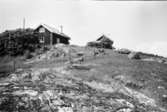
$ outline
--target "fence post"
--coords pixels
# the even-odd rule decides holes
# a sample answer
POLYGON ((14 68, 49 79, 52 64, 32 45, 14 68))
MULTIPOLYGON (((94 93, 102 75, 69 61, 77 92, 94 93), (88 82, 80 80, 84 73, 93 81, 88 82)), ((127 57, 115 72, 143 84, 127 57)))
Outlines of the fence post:
POLYGON ((16 67, 16 63, 14 58, 13 63, 13 69, 15 72, 16 67))

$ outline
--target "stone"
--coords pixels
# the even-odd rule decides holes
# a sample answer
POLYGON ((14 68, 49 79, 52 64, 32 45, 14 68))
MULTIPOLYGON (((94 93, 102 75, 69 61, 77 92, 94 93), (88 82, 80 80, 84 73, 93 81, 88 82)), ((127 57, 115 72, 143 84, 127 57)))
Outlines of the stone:
POLYGON ((33 90, 17 90, 19 91, 15 91, 14 90, 13 95, 16 95, 21 96, 27 94, 25 95, 33 96, 37 96, 38 94, 38 92, 33 90))
POLYGON ((58 107, 58 112, 73 112, 73 109, 70 107, 58 107))
POLYGON ((123 108, 125 109, 121 109, 115 112, 133 112, 133 110, 129 108, 123 108))
POLYGON ((139 52, 131 52, 128 56, 129 59, 141 59, 140 54, 139 52))
POLYGON ((117 50, 118 53, 123 54, 130 54, 132 52, 130 50, 126 49, 121 49, 117 50))
POLYGON ((128 106, 130 108, 134 108, 134 105, 133 104, 129 102, 124 99, 116 99, 116 101, 123 105, 128 106))

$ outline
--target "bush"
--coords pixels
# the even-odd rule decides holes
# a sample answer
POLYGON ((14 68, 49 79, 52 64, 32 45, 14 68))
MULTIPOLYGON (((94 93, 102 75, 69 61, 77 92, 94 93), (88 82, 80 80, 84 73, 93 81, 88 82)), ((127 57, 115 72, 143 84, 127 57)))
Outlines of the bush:
POLYGON ((42 50, 38 48, 39 49, 35 49, 35 53, 36 55, 40 55, 44 52, 42 50))
POLYGON ((31 52, 28 50, 26 50, 24 54, 24 58, 27 59, 33 58, 32 57, 31 52))
POLYGON ((44 52, 45 52, 49 50, 49 48, 45 46, 42 48, 43 53, 44 52))

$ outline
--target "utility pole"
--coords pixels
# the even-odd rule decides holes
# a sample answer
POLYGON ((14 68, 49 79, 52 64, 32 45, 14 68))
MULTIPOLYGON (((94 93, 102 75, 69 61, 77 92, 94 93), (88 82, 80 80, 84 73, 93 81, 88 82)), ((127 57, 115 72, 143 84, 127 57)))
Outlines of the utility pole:
POLYGON ((9 33, 8 43, 7 48, 8 46, 7 51, 10 58, 11 62, 14 62, 12 63, 13 71, 12 69, 13 73, 16 69, 16 63, 15 58, 12 58, 12 53, 13 55, 15 51, 14 50, 16 49, 12 48, 16 46, 12 46, 12 37, 10 31, 9 33))
POLYGON ((25 18, 23 18, 23 31, 25 28, 25 18))
POLYGON ((63 33, 63 27, 64 26, 60 25, 60 33, 63 33))
POLYGON ((54 45, 53 44, 53 35, 54 34, 50 33, 50 46, 54 45))

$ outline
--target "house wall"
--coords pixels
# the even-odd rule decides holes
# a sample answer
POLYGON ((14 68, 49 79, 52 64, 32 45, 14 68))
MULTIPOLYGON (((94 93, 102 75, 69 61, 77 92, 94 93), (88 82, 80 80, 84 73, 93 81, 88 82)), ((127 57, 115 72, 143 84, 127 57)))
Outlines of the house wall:
POLYGON ((54 34, 53 37, 53 42, 54 44, 58 43, 57 39, 58 40, 59 39, 59 43, 69 44, 69 40, 68 39, 63 37, 59 35, 54 34))
POLYGON ((40 26, 36 31, 41 34, 39 35, 44 37, 44 43, 42 44, 46 45, 50 45, 51 37, 50 39, 51 33, 52 35, 52 42, 53 40, 52 44, 57 44, 58 43, 58 39, 59 39, 59 43, 69 44, 69 40, 68 39, 56 34, 49 32, 51 31, 49 31, 45 28, 42 26, 40 26), (43 28, 45 29, 45 32, 40 33, 40 29, 43 28))
POLYGON ((40 44, 49 45, 50 43, 50 34, 51 34, 47 29, 42 26, 41 26, 35 31, 41 34, 38 35, 40 36, 39 39, 43 36, 44 38, 44 43, 42 43, 40 44), (45 29, 45 32, 40 32, 40 29, 43 28, 45 29))
POLYGON ((61 38, 60 43, 69 44, 69 40, 64 38, 61 38))

